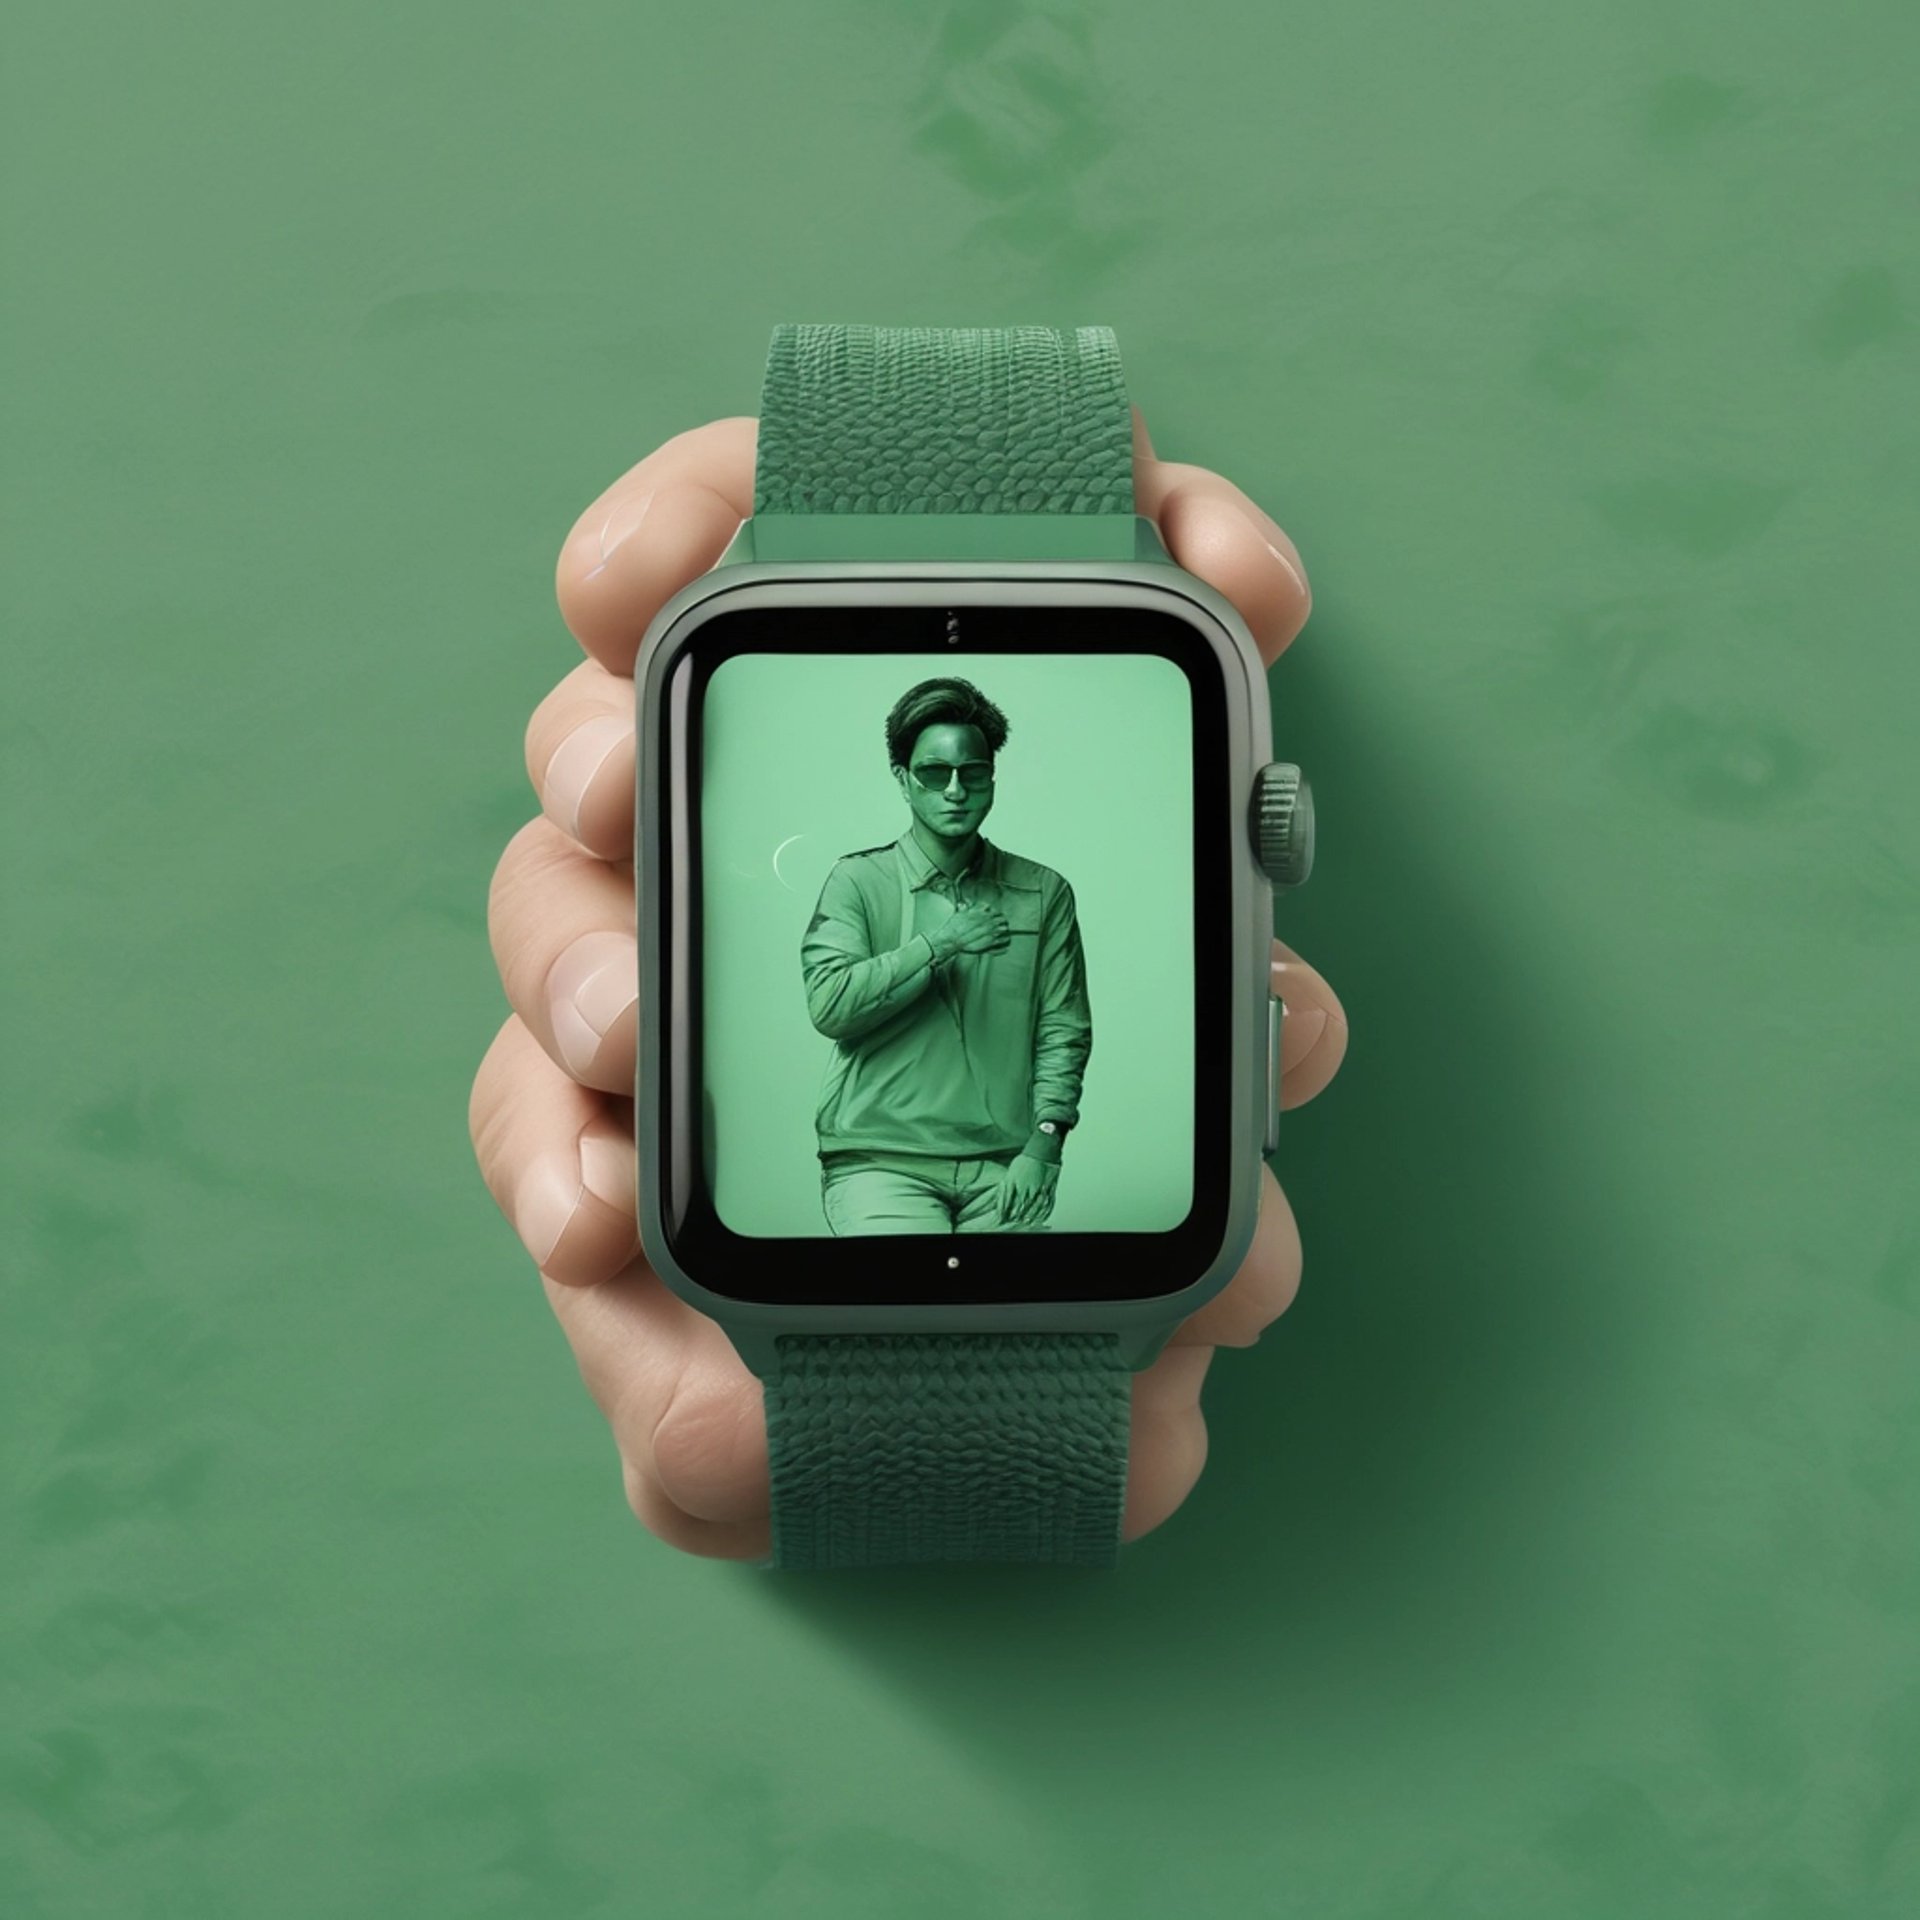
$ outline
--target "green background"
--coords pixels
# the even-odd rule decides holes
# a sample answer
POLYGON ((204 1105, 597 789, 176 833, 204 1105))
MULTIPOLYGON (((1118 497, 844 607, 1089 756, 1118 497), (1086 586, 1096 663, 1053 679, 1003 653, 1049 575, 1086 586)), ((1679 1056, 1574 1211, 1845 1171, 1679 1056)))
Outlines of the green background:
POLYGON ((706 687, 702 748, 706 1083, 713 1127, 715 1208, 736 1233, 826 1236, 815 1118, 832 1046, 808 1021, 799 952, 823 884, 839 855, 899 838, 912 824, 885 749, 885 716, 905 690, 936 672, 965 672, 1006 712, 1010 727, 983 833, 995 845, 1053 868, 1072 887, 1086 968, 1094 1043, 1048 1226, 1051 1231, 1169 1232, 1191 1209, 1193 1141, 1192 703, 1183 673, 1159 655, 1107 655, 1096 670, 1085 658, 984 656, 970 663, 926 654, 786 658, 748 653, 723 662, 706 687))
POLYGON ((22 1916, 619 1915, 1895 1916, 1920 1881, 1920 1553, 1916 1553, 1920 865, 1914 796, 1915 14, 1902 0, 1296 5, 642 7, 20 0, 4 31, 5 1230, 0 1399, 0 1908, 22 1916), (492 864, 533 805, 520 764, 526 713, 578 656, 550 598, 558 543, 593 494, 669 432, 753 405, 768 328, 783 319, 1112 323, 1161 452, 1229 473, 1299 538, 1317 604, 1273 685, 1322 807, 1321 868, 1281 926, 1344 996, 1353 1047, 1325 1096, 1288 1116, 1280 1161, 1308 1251, 1300 1301, 1256 1350, 1221 1354, 1207 1387, 1214 1459, 1187 1508, 1111 1577, 771 1577, 674 1556, 629 1519, 612 1446, 466 1142, 469 1079, 504 1010, 483 931, 492 864))

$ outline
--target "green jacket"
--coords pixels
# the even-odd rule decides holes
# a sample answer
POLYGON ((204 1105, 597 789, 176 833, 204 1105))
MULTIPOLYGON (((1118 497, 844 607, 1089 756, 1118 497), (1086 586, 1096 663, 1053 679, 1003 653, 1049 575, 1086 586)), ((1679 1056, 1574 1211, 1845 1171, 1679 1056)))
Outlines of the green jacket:
POLYGON ((1077 1121, 1083 1074, 1092 1044, 1085 967, 1072 890, 1058 872, 980 840, 972 866, 951 883, 927 857, 909 830, 894 842, 841 857, 828 875, 801 947, 807 1007, 814 1026, 835 1043, 816 1116, 820 1151, 856 1150, 962 1157, 1014 1151, 1025 1145, 1039 1119, 1077 1121), (959 954, 936 966, 928 933, 961 906, 983 903, 1000 908, 1012 935, 1005 952, 959 954))

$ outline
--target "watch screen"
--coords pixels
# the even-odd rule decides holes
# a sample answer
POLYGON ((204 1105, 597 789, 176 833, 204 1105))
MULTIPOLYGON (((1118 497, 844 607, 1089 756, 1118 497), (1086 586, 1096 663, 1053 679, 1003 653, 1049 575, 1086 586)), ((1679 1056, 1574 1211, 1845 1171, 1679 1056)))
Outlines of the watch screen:
MULTIPOLYGON (((675 782, 686 832, 686 964, 677 999, 687 1065, 674 1119, 697 1143, 677 1243, 704 1241, 714 1290, 801 1299, 920 1296, 939 1299, 1110 1296, 1112 1258, 1063 1287, 1061 1269, 1152 1238, 1165 1248, 1195 1226, 1204 1133, 1220 1144, 1201 1061, 1209 1001, 1223 1002, 1225 906, 1200 907, 1219 882, 1196 822, 1213 797, 1197 775, 1222 704, 1216 669, 1187 621, 1141 608, 889 607, 736 611, 705 621, 688 656, 675 782), (764 1270, 744 1289, 737 1268, 758 1260, 764 1270)), ((1185 1283, 1162 1266, 1145 1292, 1185 1283)))

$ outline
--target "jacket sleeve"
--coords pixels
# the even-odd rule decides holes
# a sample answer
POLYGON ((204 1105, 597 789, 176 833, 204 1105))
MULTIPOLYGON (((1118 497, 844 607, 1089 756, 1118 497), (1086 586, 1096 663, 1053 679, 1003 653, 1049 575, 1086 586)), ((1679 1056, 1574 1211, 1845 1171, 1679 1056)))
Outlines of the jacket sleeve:
POLYGON ((830 871, 802 942, 801 959, 809 1016, 818 1032, 837 1041, 854 1040, 878 1027, 925 992, 933 977, 931 944, 917 934, 895 949, 875 954, 864 898, 848 861, 842 860, 830 871))
POLYGON ((1036 1023, 1032 1110, 1034 1120, 1053 1119, 1070 1125, 1077 1122, 1084 1071, 1091 1051, 1090 1002, 1075 902, 1071 887, 1063 881, 1048 901, 1040 936, 1038 1013, 1036 1023))

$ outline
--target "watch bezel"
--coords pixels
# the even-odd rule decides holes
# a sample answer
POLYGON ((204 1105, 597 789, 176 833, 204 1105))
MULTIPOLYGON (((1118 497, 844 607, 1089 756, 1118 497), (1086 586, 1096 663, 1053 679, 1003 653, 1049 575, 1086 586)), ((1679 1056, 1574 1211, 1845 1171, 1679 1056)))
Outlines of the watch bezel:
MULTIPOLYGON (((719 566, 663 606, 641 644, 634 674, 639 771, 635 801, 636 918, 641 994, 635 1109, 642 1246, 670 1289, 726 1326, 750 1366, 765 1372, 782 1333, 1098 1330, 1118 1333, 1135 1363, 1232 1277, 1250 1245, 1257 1213, 1266 1119, 1266 1050, 1271 888, 1256 864, 1245 827, 1248 797, 1271 748, 1264 668, 1244 623, 1225 598, 1175 566, 1145 562, 745 562, 719 566), (1199 635, 1219 674, 1222 774, 1204 828, 1231 838, 1222 869, 1229 916, 1223 957, 1232 983, 1225 1010, 1225 1172, 1217 1247, 1210 1227, 1195 1245, 1187 1283, 1162 1292, 1117 1298, 755 1300, 707 1286, 683 1262, 689 1237, 668 1231, 697 1183, 690 1127, 673 1127, 671 1113, 689 1079, 689 875, 695 867, 684 782, 687 755, 669 750, 677 725, 684 741, 691 691, 687 663, 696 633, 720 615, 757 608, 942 607, 961 591, 975 605, 1144 608, 1177 616, 1199 635)), ((1109 1260, 1128 1242, 1167 1244, 1170 1235, 1052 1235, 1056 1256, 1083 1240, 1109 1260)), ((967 1236, 967 1251, 1010 1248, 1025 1236, 967 1236)), ((846 1256, 859 1242, 813 1240, 822 1260, 846 1256)), ((795 1250, 797 1242, 730 1237, 770 1254, 795 1250)), ((901 1250, 905 1236, 868 1246, 901 1250)), ((938 1247, 943 1265, 951 1243, 928 1237, 938 1247)))

